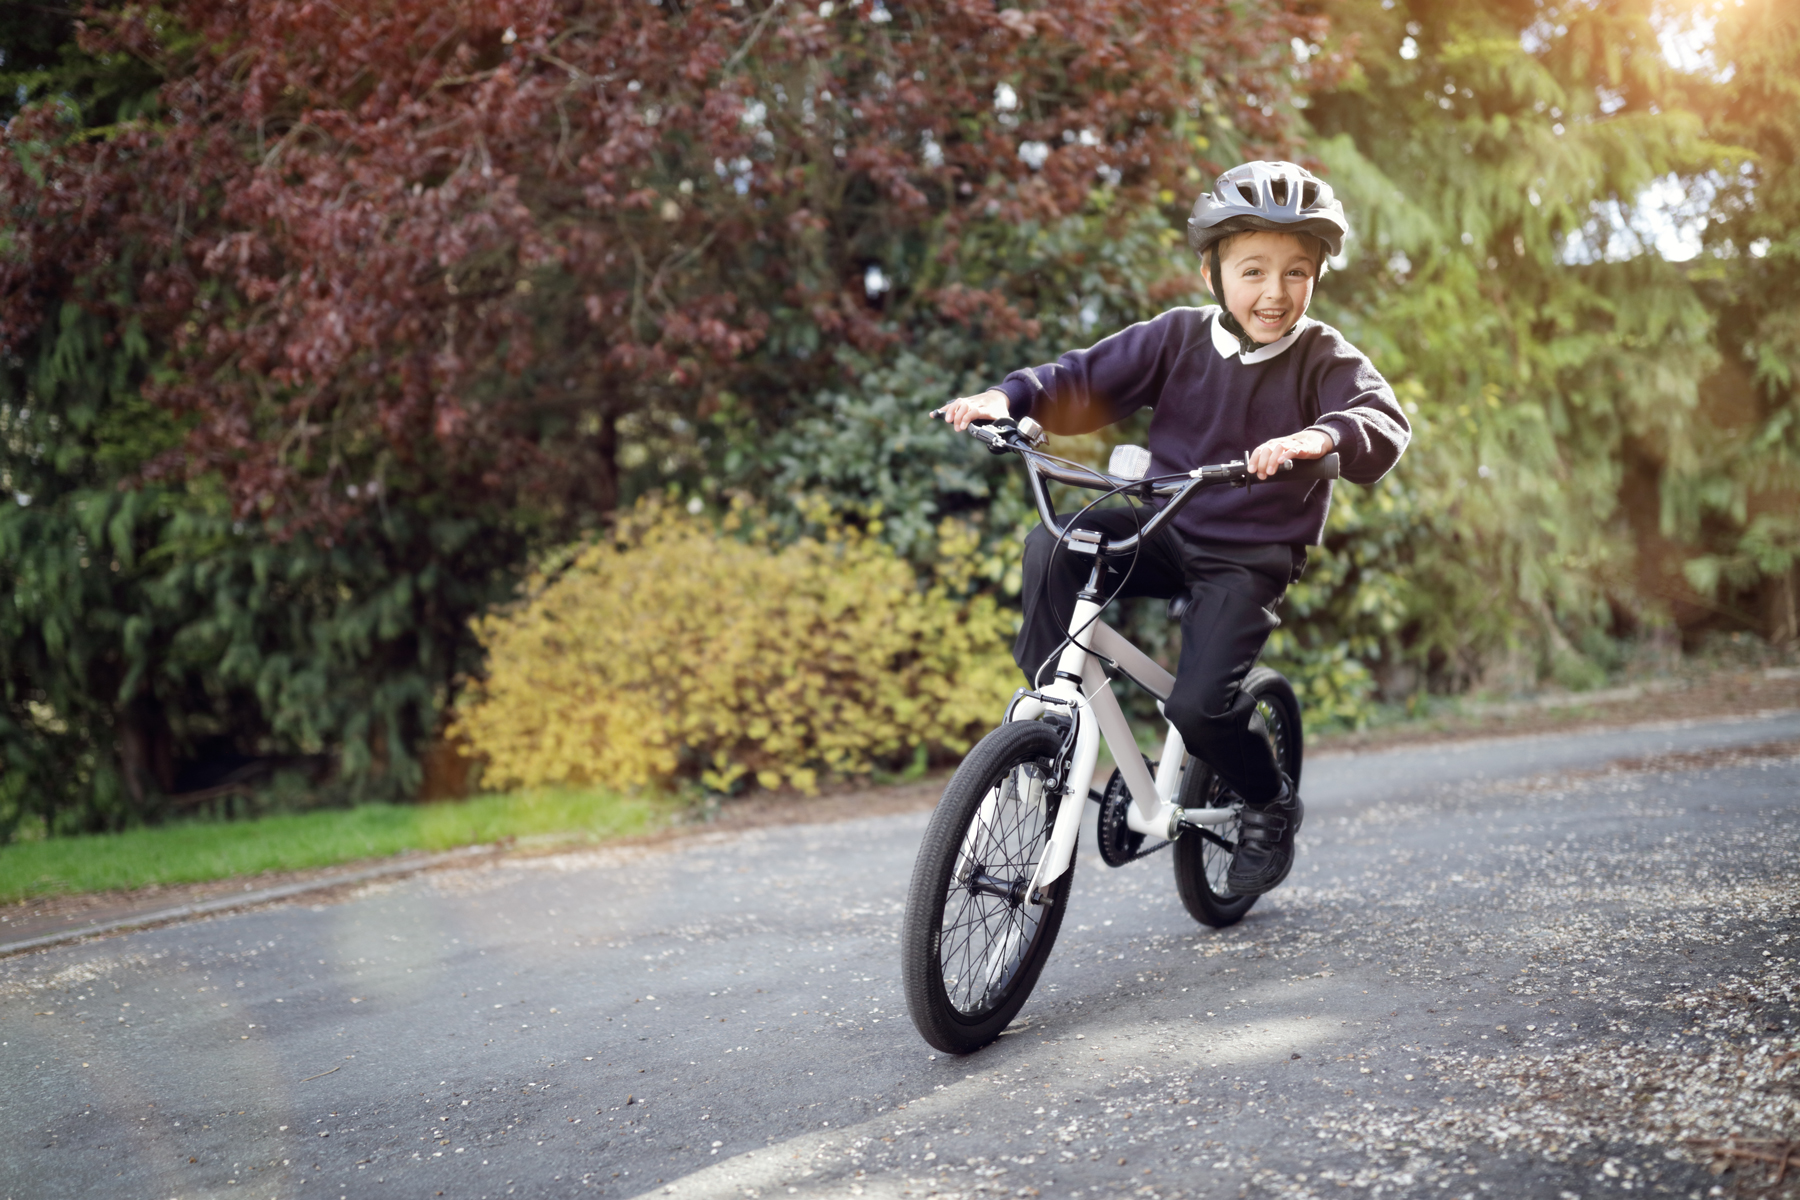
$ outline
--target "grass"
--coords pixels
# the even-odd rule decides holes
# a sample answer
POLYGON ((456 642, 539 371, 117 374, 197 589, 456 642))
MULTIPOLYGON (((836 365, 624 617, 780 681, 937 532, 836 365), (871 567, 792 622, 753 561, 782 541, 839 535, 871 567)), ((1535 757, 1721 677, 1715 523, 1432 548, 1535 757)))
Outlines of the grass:
MULTIPOLYGON (((0 905, 52 895, 201 882, 266 872, 313 869, 412 851, 433 852, 513 838, 582 843, 641 834, 674 818, 684 803, 668 796, 625 796, 598 788, 559 788, 480 796, 464 801, 417 806, 375 805, 346 810, 323 810, 234 822, 196 821, 112 834, 30 840, 0 846, 0 905)), ((1500 720, 1482 714, 1480 705, 1461 698, 1384 709, 1364 734, 1313 734, 1309 748, 1402 740, 1409 734, 1463 730, 1476 733, 1568 725, 1571 710, 1585 703, 1580 693, 1565 697, 1567 707, 1500 720)), ((1781 656, 1736 659, 1723 655, 1696 661, 1683 673, 1701 684, 1710 681, 1756 707, 1790 707, 1800 699, 1792 681, 1746 684, 1733 670, 1797 663, 1791 652, 1781 656)), ((1614 719, 1743 711, 1702 688, 1604 708, 1614 719)), ((1153 759, 1161 753, 1162 727, 1134 721, 1141 748, 1153 759)), ((876 783, 906 781, 924 772, 922 757, 900 775, 877 778, 876 783)), ((1095 784, 1102 787, 1114 765, 1103 747, 1095 784)))
POLYGON ((242 822, 189 822, 103 834, 19 842, 0 848, 0 904, 50 895, 200 882, 265 872, 312 869, 411 851, 433 852, 510 838, 543 838, 574 842, 591 842, 642 833, 669 820, 679 803, 663 796, 625 796, 593 788, 556 788, 480 796, 463 801, 425 805, 374 805, 273 816, 242 822))

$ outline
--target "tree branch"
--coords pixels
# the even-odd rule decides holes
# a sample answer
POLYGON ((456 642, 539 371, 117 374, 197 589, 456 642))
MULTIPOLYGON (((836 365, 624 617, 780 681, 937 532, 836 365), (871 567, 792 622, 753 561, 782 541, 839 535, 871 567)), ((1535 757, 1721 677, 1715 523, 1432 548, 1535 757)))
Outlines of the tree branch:
POLYGON ((771 0, 744 43, 723 66, 721 74, 728 73, 735 68, 753 46, 777 10, 782 6, 783 0, 771 0))

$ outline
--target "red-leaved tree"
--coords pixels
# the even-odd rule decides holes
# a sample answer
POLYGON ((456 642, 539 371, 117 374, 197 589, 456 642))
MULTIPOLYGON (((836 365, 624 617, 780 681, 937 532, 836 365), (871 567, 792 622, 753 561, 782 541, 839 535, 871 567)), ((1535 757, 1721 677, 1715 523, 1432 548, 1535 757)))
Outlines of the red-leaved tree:
POLYGON ((0 201, 12 230, 0 258, 0 343, 20 345, 70 296, 160 348, 147 396, 188 423, 185 442, 145 467, 150 476, 217 474, 240 515, 329 537, 359 510, 406 496, 483 496, 561 521, 616 504, 622 418, 634 429, 691 428, 725 398, 771 417, 790 399, 832 381, 834 344, 876 352, 939 324, 981 323, 997 337, 1028 330, 1035 275, 984 259, 982 231, 1061 220, 1108 186, 1120 211, 1183 207, 1227 155, 1287 152, 1291 93, 1334 59, 1296 63, 1289 41, 1323 37, 1322 19, 1285 0, 1062 0, 1011 9, 965 0, 799 4, 786 0, 381 0, 346 6, 303 0, 176 0, 160 7, 91 5, 80 37, 90 53, 134 55, 162 73, 161 109, 98 133, 77 128, 55 102, 31 105, 0 134, 0 201))

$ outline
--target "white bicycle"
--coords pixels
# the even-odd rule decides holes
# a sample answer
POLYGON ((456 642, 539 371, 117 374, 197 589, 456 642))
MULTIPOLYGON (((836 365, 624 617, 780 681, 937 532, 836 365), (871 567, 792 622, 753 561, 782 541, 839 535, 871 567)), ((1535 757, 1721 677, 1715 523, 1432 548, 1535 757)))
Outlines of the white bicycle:
MULTIPOLYGON (((1125 678, 1163 702, 1171 693, 1174 677, 1099 618, 1109 598, 1104 593, 1110 563, 1130 558, 1202 488, 1255 483, 1242 460, 1174 476, 1143 479, 1149 456, 1139 447, 1119 447, 1105 474, 1048 454, 1041 429, 1029 419, 972 425, 969 430, 994 452, 1020 455, 1044 527, 1059 529, 1048 481, 1165 504, 1131 537, 1107 541, 1091 530, 1063 529, 1058 552, 1092 556, 1093 566, 1073 610, 1053 683, 1016 693, 1000 725, 973 748, 950 781, 929 823, 912 875, 902 927, 902 971, 911 1018, 926 1041, 945 1052, 967 1054, 994 1040, 1016 1016, 1038 980, 1059 932, 1071 887, 1083 799, 1097 801, 1101 858, 1115 868, 1172 845, 1176 888, 1188 912, 1205 925, 1224 927, 1243 919, 1256 897, 1232 895, 1225 884, 1242 806, 1205 763, 1189 757, 1177 729, 1169 724, 1159 763, 1142 757, 1110 681, 1125 678), (1091 787, 1101 738, 1119 766, 1103 791, 1091 787)), ((1251 725, 1269 740, 1279 766, 1298 788, 1302 762, 1301 713, 1291 685, 1274 670, 1257 667, 1242 685, 1257 700, 1251 725)), ((1317 460, 1285 463, 1279 483, 1336 479, 1339 459, 1333 454, 1317 460)))

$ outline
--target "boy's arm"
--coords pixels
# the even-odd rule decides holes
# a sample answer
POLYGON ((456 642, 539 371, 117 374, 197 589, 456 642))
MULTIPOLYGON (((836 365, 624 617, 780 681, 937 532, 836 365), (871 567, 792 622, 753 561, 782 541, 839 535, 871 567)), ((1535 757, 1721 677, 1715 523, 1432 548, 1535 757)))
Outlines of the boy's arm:
POLYGON ((1184 326, 1198 311, 1177 309, 1119 331, 1086 349, 1067 352, 1054 363, 1012 372, 984 397, 999 393, 1008 399, 1008 415, 1015 419, 1030 416, 1051 433, 1072 434, 1091 432, 1121 420, 1143 407, 1155 404, 1183 343, 1184 326))
POLYGON ((1333 331, 1333 344, 1308 381, 1318 399, 1318 415, 1307 432, 1322 431, 1334 440, 1342 477, 1358 484, 1373 484, 1394 467, 1410 442, 1412 429, 1390 386, 1367 358, 1333 331))

